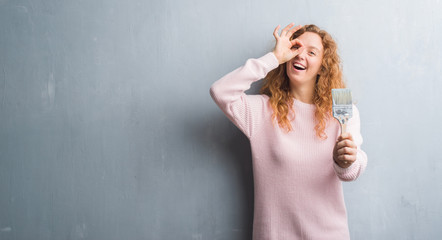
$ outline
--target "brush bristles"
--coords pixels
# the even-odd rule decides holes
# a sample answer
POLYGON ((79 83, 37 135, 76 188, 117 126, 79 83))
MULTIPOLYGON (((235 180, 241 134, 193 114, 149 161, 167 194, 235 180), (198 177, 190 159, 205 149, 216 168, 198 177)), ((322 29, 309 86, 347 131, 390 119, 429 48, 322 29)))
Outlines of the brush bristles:
POLYGON ((351 105, 352 103, 352 97, 350 89, 332 89, 332 93, 333 105, 351 105))

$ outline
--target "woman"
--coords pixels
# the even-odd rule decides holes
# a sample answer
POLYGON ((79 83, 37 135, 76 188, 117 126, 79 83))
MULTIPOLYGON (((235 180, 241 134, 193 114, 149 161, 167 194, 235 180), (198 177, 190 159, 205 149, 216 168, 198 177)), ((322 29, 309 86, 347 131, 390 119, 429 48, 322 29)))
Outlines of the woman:
POLYGON ((331 88, 345 88, 336 44, 328 33, 314 25, 298 26, 292 29, 293 23, 285 27, 279 36, 279 26, 276 27, 273 34, 276 40, 275 49, 258 59, 250 59, 242 66, 217 81, 211 86, 210 95, 227 116, 250 140, 252 153, 255 194, 253 233, 253 240, 300 239, 334 239, 339 240, 350 239, 345 205, 341 181, 352 181, 358 178, 367 166, 367 156, 360 148, 362 141, 358 109, 353 104, 353 116, 348 123, 347 133, 341 134, 339 124, 332 116, 331 88), (265 77, 265 82, 260 95, 247 95, 243 92, 249 88, 252 83, 265 77))

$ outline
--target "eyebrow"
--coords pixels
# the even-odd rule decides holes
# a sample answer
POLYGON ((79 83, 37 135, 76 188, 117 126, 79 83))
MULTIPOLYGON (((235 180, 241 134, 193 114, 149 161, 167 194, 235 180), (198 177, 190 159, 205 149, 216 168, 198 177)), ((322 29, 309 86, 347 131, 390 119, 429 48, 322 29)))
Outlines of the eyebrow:
POLYGON ((318 47, 310 46, 306 46, 307 48, 311 48, 315 49, 320 52, 320 49, 316 48, 318 47))

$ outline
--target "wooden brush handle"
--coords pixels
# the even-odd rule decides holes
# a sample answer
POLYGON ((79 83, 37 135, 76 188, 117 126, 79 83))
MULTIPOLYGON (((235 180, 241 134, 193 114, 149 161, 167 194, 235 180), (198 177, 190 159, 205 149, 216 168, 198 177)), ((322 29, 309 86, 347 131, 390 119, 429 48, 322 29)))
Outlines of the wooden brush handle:
POLYGON ((341 124, 341 135, 346 132, 346 128, 347 124, 346 123, 342 123, 344 124, 341 124))

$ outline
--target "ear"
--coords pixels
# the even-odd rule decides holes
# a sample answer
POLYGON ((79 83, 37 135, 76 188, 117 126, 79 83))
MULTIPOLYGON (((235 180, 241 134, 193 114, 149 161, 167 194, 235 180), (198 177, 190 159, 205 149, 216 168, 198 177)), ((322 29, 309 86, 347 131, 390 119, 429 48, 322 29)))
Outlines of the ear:
POLYGON ((325 71, 325 68, 321 65, 320 69, 318 73, 318 75, 322 75, 325 71))

